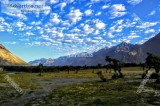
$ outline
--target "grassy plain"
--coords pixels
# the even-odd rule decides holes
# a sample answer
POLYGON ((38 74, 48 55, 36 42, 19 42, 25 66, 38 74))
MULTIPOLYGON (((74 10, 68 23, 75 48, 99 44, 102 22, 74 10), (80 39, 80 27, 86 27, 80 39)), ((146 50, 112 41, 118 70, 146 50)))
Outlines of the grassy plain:
POLYGON ((152 89, 152 90, 138 94, 136 92, 142 81, 141 76, 143 72, 141 67, 127 67, 122 69, 123 74, 124 72, 125 78, 121 79, 112 80, 111 77, 114 73, 106 73, 106 69, 98 69, 80 70, 77 74, 72 70, 68 75, 68 72, 51 73, 42 73, 42 76, 38 76, 38 73, 25 73, 3 72, 0 73, 0 104, 4 105, 9 104, 7 105, 13 104, 21 106, 59 106, 116 106, 152 106, 150 105, 156 106, 160 105, 160 93, 159 95, 160 85, 152 83, 145 85, 145 90, 152 89), (7 75, 21 88, 26 91, 25 95, 21 95, 8 83, 4 77, 7 75), (103 74, 107 80, 106 82, 101 82, 96 73, 101 70, 103 74))

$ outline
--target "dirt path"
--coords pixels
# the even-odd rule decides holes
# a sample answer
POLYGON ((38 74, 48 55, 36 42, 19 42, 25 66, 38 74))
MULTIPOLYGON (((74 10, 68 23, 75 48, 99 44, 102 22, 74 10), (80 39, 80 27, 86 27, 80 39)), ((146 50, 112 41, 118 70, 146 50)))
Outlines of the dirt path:
POLYGON ((2 106, 22 106, 28 103, 34 99, 39 98, 41 98, 47 95, 54 89, 56 89, 56 88, 70 85, 75 84, 87 82, 98 80, 99 79, 83 78, 77 78, 79 79, 73 78, 60 78, 56 79, 52 79, 38 80, 34 80, 34 82, 38 83, 41 87, 41 89, 38 89, 34 91, 28 90, 24 90, 26 91, 24 95, 9 101, 6 103, 0 105, 2 106))

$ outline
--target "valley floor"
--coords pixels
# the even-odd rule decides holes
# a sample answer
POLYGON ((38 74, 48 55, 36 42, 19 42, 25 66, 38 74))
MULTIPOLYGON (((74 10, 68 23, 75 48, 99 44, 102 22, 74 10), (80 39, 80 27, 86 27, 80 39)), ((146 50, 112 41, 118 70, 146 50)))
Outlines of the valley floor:
POLYGON ((160 84, 156 84, 152 82, 147 83, 144 87, 144 90, 140 93, 136 93, 139 87, 142 82, 141 75, 143 72, 140 67, 133 67, 131 68, 123 68, 122 71, 126 77, 124 79, 120 79, 112 80, 110 79, 113 73, 106 73, 105 69, 86 70, 82 70, 77 73, 73 72, 67 73, 68 72, 50 73, 43 73, 42 76, 38 76, 38 73, 27 73, 5 72, 0 72, 0 102, 1 106, 91 106, 147 106, 160 106, 160 84), (24 92, 23 96, 13 88, 11 84, 6 81, 5 76, 8 75, 24 92), (103 74, 108 81, 102 83, 96 74, 96 72, 100 70, 104 73, 103 74))

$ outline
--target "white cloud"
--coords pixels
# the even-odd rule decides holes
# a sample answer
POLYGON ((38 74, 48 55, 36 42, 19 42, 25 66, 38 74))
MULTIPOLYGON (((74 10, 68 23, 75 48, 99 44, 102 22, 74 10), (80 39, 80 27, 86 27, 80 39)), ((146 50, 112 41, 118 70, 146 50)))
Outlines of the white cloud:
POLYGON ((91 0, 91 4, 92 3, 100 2, 102 0, 91 0))
POLYGON ((23 14, 19 13, 15 14, 17 13, 8 12, 4 12, 5 14, 10 16, 18 18, 23 20, 27 20, 27 17, 23 14))
POLYGON ((78 39, 74 39, 74 41, 79 43, 83 43, 84 40, 82 39, 76 38, 78 39))
POLYGON ((87 23, 86 26, 85 24, 83 28, 84 32, 84 33, 88 34, 93 32, 95 30, 88 25, 87 23))
POLYGON ((142 2, 142 0, 128 0, 128 3, 134 5, 136 5, 142 2))
POLYGON ((73 0, 68 0, 65 2, 69 3, 73 3, 75 1, 73 0))
POLYGON ((71 25, 68 20, 63 21, 62 19, 61 22, 63 26, 67 26, 70 27, 71 25))
POLYGON ((50 0, 51 5, 52 4, 55 4, 59 2, 59 0, 50 0))
POLYGON ((136 26, 137 28, 144 29, 157 25, 159 22, 146 22, 142 23, 140 26, 136 26))
POLYGON ((80 33, 81 31, 82 30, 76 27, 70 32, 76 33, 80 33))
POLYGON ((69 14, 68 13, 68 18, 74 23, 75 23, 81 20, 82 18, 83 13, 78 9, 74 9, 76 10, 71 10, 69 14))
POLYGON ((112 14, 112 18, 121 17, 125 15, 127 13, 125 12, 113 12, 112 14))
POLYGON ((90 38, 86 38, 86 43, 90 43, 95 44, 99 42, 99 40, 93 40, 90 38))
POLYGON ((104 25, 106 24, 101 21, 97 21, 95 25, 96 29, 104 29, 106 25, 104 25))
POLYGON ((0 22, 4 22, 6 20, 2 17, 0 17, 0 22))
POLYGON ((121 19, 122 20, 118 20, 114 22, 116 24, 114 24, 109 28, 109 32, 112 33, 118 33, 122 32, 125 27, 131 27, 130 23, 128 24, 129 23, 125 23, 125 21, 121 19))
POLYGON ((59 24, 60 22, 59 15, 56 13, 52 13, 51 16, 51 22, 53 22, 55 24, 59 24))
POLYGON ((65 37, 64 36, 64 34, 62 33, 58 33, 58 37, 61 38, 65 37))
POLYGON ((156 12, 155 10, 154 10, 150 12, 149 15, 150 16, 154 15, 156 12))
POLYGON ((59 5, 61 9, 61 12, 65 6, 66 7, 67 4, 64 2, 60 3, 59 5))
POLYGON ((111 6, 112 11, 125 11, 126 10, 124 5, 122 4, 115 4, 111 6))
POLYGON ((114 43, 119 42, 116 40, 110 40, 114 43))
POLYGON ((41 21, 37 21, 37 22, 34 21, 29 24, 34 25, 39 25, 43 23, 41 21))
POLYGON ((111 19, 124 16, 126 14, 127 14, 125 6, 122 4, 115 4, 111 6, 110 15, 111 13, 111 19))
POLYGON ((29 36, 36 35, 31 32, 26 32, 26 36, 29 36))
POLYGON ((56 42, 48 36, 46 35, 42 35, 41 38, 46 41, 53 42, 51 43, 56 42))
POLYGON ((3 43, 13 45, 18 43, 16 42, 5 42, 3 43))
POLYGON ((105 5, 101 7, 103 8, 101 9, 106 9, 110 7, 109 5, 105 5))
POLYGON ((89 31, 90 26, 87 24, 86 24, 83 29, 84 29, 85 32, 89 31))
POLYGON ((102 12, 99 12, 94 15, 97 16, 98 16, 102 14, 102 12))
POLYGON ((47 15, 51 12, 51 7, 49 6, 45 6, 44 9, 45 10, 44 14, 47 15))
MULTIPOLYGON (((9 23, 5 22, 5 19, 1 17, 0 18, 0 31, 2 32, 7 31, 8 32, 12 32, 13 31, 11 25, 9 23)), ((18 25, 13 25, 16 26, 18 25)), ((17 24, 17 23, 16 22, 16 24, 17 24)))
POLYGON ((37 45, 41 45, 41 42, 35 41, 34 44, 37 45))
POLYGON ((131 35, 127 37, 128 40, 132 40, 133 39, 141 37, 137 35, 131 35))
POLYGON ((90 9, 89 9, 85 11, 85 15, 88 16, 92 14, 92 10, 90 9))
POLYGON ((103 40, 103 38, 101 37, 94 37, 94 39, 99 40, 103 40))
POLYGON ((23 22, 17 22, 16 26, 17 24, 17 27, 21 27, 25 25, 24 24, 23 22))
POLYGON ((102 22, 100 23, 98 23, 95 25, 97 29, 104 29, 105 28, 105 24, 102 22))
POLYGON ((68 43, 68 44, 72 43, 72 40, 64 40, 64 43, 68 43))
POLYGON ((114 38, 115 36, 110 32, 108 32, 107 36, 110 38, 114 38))
POLYGON ((99 30, 95 30, 94 36, 95 35, 97 35, 101 32, 99 30))
POLYGON ((149 29, 144 32, 144 33, 148 34, 149 33, 154 33, 156 31, 153 29, 149 29))

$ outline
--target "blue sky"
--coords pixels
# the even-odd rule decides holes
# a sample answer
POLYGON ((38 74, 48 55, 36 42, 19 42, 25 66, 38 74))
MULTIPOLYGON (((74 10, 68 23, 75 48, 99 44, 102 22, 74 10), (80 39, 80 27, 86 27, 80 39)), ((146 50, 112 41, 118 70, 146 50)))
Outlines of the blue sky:
POLYGON ((43 9, 45 12, 24 12, 17 8, 14 8, 14 11, 4 9, 2 4, 12 2, 8 0, 1 0, 0 26, 0 42, 13 53, 28 62, 29 61, 41 58, 58 58, 56 57, 72 54, 83 52, 93 52, 105 47, 110 47, 118 44, 122 42, 126 42, 134 44, 141 44, 159 32, 160 32, 160 0, 45 0, 43 9))

